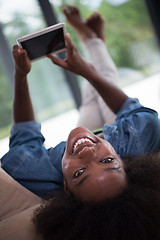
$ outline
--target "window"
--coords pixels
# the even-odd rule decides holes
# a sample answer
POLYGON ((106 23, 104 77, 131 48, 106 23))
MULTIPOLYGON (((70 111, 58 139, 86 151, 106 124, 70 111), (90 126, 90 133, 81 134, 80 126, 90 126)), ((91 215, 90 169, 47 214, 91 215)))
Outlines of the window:
MULTIPOLYGON (((43 59, 32 63, 32 69, 30 73, 28 78, 30 89, 32 99, 34 108, 36 115, 36 119, 41 122, 75 108, 74 100, 70 89, 65 79, 63 71, 58 67, 51 63, 50 59, 43 59)), ((19 0, 14 1, 2 0, 0 2, 0 22, 3 29, 3 33, 5 38, 8 43, 10 52, 12 51, 12 46, 16 44, 16 39, 21 36, 23 36, 42 29, 47 27, 42 14, 40 6, 38 5, 38 1, 29 0, 23 3, 19 0)), ((8 79, 4 76, 2 67, 1 69, 0 67, 1 81, 5 82, 1 86, 5 85, 5 89, 2 90, 3 95, 1 96, 4 103, 3 107, 5 112, 1 118, 2 123, 2 128, 10 129, 11 122, 11 118, 12 98, 10 90, 8 86, 8 79), (6 97, 10 94, 10 98, 6 97), (7 107, 9 107, 9 111, 8 113, 7 107), (9 93, 7 96, 7 91, 9 93)), ((9 135, 9 131, 1 132, 0 139, 8 135, 9 135)))
POLYGON ((9 131, 10 131, 11 124, 11 120, 12 102, 12 92, 11 87, 8 82, 4 73, 2 65, 0 64, 0 100, 0 136, 1 140, 4 136, 8 136, 9 131))
MULTIPOLYGON (((160 97, 159 93, 160 85, 159 80, 160 70, 160 52, 158 44, 146 5, 145 0, 140 1, 138 0, 99 0, 93 1, 85 0, 67 1, 63 0, 51 1, 57 11, 57 13, 60 17, 61 21, 65 21, 64 17, 61 13, 61 6, 67 4, 75 5, 79 8, 84 19, 88 18, 94 11, 99 11, 102 15, 106 23, 105 28, 108 49, 118 69, 119 77, 119 84, 130 96, 139 98, 144 105, 154 108, 160 112, 160 97)), ((83 55, 83 47, 79 42, 77 35, 73 29, 67 24, 67 29, 71 34, 72 39, 83 55)))

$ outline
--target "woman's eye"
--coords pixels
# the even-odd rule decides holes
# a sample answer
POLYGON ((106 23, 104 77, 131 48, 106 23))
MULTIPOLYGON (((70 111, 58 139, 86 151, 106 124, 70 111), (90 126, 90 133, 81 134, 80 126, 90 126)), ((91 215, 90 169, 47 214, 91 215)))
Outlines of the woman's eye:
POLYGON ((113 158, 108 158, 104 159, 100 162, 105 163, 109 163, 113 161, 115 159, 113 158))
POLYGON ((86 169, 81 169, 79 170, 75 173, 73 177, 76 178, 77 178, 82 175, 85 170, 86 169))

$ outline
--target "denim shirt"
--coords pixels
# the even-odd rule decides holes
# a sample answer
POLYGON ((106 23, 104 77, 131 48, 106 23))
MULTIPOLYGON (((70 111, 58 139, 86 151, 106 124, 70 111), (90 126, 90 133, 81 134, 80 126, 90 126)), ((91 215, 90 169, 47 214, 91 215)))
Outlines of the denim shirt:
POLYGON ((5 171, 22 185, 39 196, 44 198, 51 195, 63 187, 63 178, 61 162, 65 148, 66 143, 62 142, 53 148, 46 149, 43 144, 45 140, 41 132, 41 125, 33 120, 28 122, 18 123, 13 125, 11 132, 10 143, 10 148, 9 152, 4 155, 1 160, 2 164, 2 167, 5 171))
MULTIPOLYGON (((40 124, 34 121, 19 123, 12 126, 10 141, 10 151, 4 155, 1 160, 3 169, 22 185, 41 197, 45 197, 54 193, 63 187, 63 176, 61 163, 65 148, 66 143, 62 142, 55 147, 47 150, 43 144, 45 139, 41 133, 41 129, 40 124)), ((158 114, 153 110, 142 106, 137 99, 128 98, 122 106, 117 115, 116 120, 112 126, 104 125, 103 130, 103 137, 110 142, 122 159, 126 155, 132 155, 151 152, 160 148, 160 121, 158 118, 158 114)))
POLYGON ((138 99, 132 98, 128 98, 122 106, 117 115, 116 120, 112 126, 104 125, 103 130, 103 138, 109 141, 121 158, 128 155, 134 155, 139 154, 150 153, 156 151, 160 148, 160 121, 158 118, 158 113, 152 109, 144 107, 139 103, 138 99))

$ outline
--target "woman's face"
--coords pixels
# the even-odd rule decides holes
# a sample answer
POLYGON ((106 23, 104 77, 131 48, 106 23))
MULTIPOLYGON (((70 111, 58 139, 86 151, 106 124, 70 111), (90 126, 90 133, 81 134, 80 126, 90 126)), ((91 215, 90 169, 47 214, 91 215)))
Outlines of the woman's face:
POLYGON ((62 161, 62 167, 64 178, 64 187, 66 191, 68 190, 72 192, 74 196, 84 201, 93 201, 97 202, 105 199, 113 197, 119 193, 127 185, 126 177, 122 161, 113 148, 109 142, 98 137, 88 130, 82 127, 79 127, 71 131, 68 138, 65 152, 62 161))

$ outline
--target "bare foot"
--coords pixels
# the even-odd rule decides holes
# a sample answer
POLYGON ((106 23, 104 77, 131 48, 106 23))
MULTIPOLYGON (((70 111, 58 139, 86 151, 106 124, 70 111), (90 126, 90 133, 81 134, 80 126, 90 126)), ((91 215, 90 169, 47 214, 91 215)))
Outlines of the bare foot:
POLYGON ((87 20, 86 23, 88 26, 89 27, 96 33, 97 37, 102 39, 105 43, 105 33, 104 29, 105 25, 104 19, 102 17, 99 12, 97 12, 93 13, 87 20))
POLYGON ((88 26, 81 16, 79 11, 78 8, 77 8, 73 6, 67 5, 62 8, 62 10, 64 14, 65 15, 68 22, 78 33, 82 39, 83 40, 85 41, 86 39, 93 38, 97 37, 95 32, 88 26))

